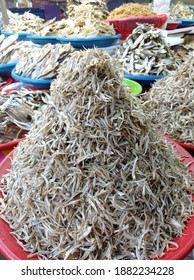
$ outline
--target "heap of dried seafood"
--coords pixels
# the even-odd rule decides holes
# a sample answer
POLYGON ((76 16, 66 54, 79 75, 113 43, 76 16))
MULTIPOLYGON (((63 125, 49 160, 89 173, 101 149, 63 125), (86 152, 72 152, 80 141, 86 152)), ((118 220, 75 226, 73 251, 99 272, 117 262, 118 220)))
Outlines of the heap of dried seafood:
POLYGON ((112 35, 116 34, 114 29, 108 22, 104 21, 104 18, 106 14, 106 10, 104 13, 102 10, 97 4, 93 4, 97 1, 86 1, 79 5, 74 9, 73 16, 66 20, 67 26, 63 29, 59 30, 58 35, 64 37, 90 37, 99 36, 112 35))
POLYGON ((64 59, 75 49, 69 44, 57 44, 53 45, 51 44, 47 44, 40 48, 33 48, 31 52, 30 53, 19 60, 16 66, 15 72, 19 75, 24 77, 28 77, 34 79, 52 79, 56 77, 59 69, 63 63, 64 59))
POLYGON ((161 30, 153 27, 155 26, 148 24, 139 24, 128 37, 123 43, 121 47, 116 50, 116 57, 122 62, 125 73, 129 73, 133 75, 164 75, 168 74, 171 70, 175 70, 182 62, 178 55, 172 50, 170 48, 166 42, 162 34, 161 30))
POLYGON ((23 54, 24 48, 22 45, 22 42, 17 42, 18 36, 17 34, 6 37, 5 36, 3 33, 1 36, 0 34, 0 64, 6 64, 14 62, 16 62, 21 56, 23 54))
POLYGON ((67 13, 69 17, 74 17, 75 15, 75 11, 79 6, 79 5, 83 4, 84 6, 89 4, 90 6, 91 4, 92 8, 101 12, 101 15, 103 19, 107 18, 107 17, 109 14, 107 5, 105 0, 67 0, 67 13))
POLYGON ((1 119, 0 126, 0 144, 6 143, 18 138, 23 138, 30 128, 33 120, 34 113, 43 105, 48 103, 48 94, 44 91, 38 91, 40 90, 34 91, 28 90, 23 88, 19 91, 14 91, 9 94, 2 92, 0 96, 0 121, 1 119))
POLYGON ((108 19, 119 18, 131 17, 138 16, 149 16, 156 15, 156 13, 151 9, 145 5, 136 3, 128 3, 130 4, 126 4, 119 6, 121 7, 116 8, 109 13, 108 19))
POLYGON ((71 58, 66 60, 57 78, 53 83, 51 89, 51 98, 48 106, 35 115, 35 120, 26 140, 20 143, 15 152, 10 173, 4 176, 4 183, 5 187, 1 189, 3 196, 0 207, 1 217, 14 229, 12 233, 24 250, 30 252, 30 256, 36 255, 40 258, 48 259, 146 259, 160 256, 165 248, 171 244, 176 245, 172 240, 176 236, 181 234, 187 220, 193 210, 191 194, 194 190, 187 168, 176 154, 173 147, 150 131, 150 124, 141 107, 141 103, 132 96, 129 101, 124 99, 126 89, 122 85, 118 68, 106 53, 100 50, 88 50, 71 53, 71 58))
POLYGON ((189 5, 187 5, 181 2, 179 2, 176 4, 171 6, 170 9, 171 17, 175 19, 194 19, 194 13, 192 9, 190 9, 189 5))
POLYGON ((25 12, 23 15, 19 15, 17 18, 7 25, 4 26, 4 30, 8 32, 23 32, 32 33, 40 29, 44 20, 37 16, 29 12, 25 12))
POLYGON ((153 123, 157 130, 170 136, 174 139, 186 143, 190 143, 194 144, 194 79, 193 81, 194 73, 194 54, 191 53, 187 60, 177 71, 173 72, 167 77, 160 80, 155 83, 149 93, 144 95, 145 105, 144 112, 149 115, 153 123))

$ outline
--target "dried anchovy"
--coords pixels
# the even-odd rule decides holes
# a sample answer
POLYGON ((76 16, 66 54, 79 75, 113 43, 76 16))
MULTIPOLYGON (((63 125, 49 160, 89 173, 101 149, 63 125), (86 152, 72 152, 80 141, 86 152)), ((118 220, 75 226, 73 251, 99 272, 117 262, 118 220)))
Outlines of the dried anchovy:
POLYGON ((147 115, 149 115, 156 129, 172 137, 172 138, 181 142, 194 144, 194 51, 179 69, 173 72, 166 77, 156 82, 148 93, 144 95, 145 106, 144 110, 147 115))
POLYGON ((111 58, 101 50, 85 50, 72 53, 70 58, 67 58, 57 78, 52 84, 49 105, 35 115, 35 120, 26 140, 20 143, 14 154, 11 171, 4 178, 3 198, 0 206, 1 216, 10 226, 13 230, 13 235, 25 251, 30 252, 29 257, 36 255, 40 258, 47 259, 145 259, 161 256, 165 248, 174 243, 173 238, 181 234, 187 220, 193 210, 191 195, 194 191, 193 182, 187 168, 176 154, 172 145, 167 144, 150 129, 150 122, 143 112, 141 102, 132 96, 127 102, 124 97, 127 90, 121 85, 120 70, 111 58))
POLYGON ((120 7, 116 8, 109 13, 108 19, 119 18, 131 17, 138 16, 149 16, 156 15, 156 13, 151 9, 145 5, 136 3, 129 3, 127 4, 121 5, 120 7))
POLYGON ((69 44, 57 44, 53 45, 49 43, 45 45, 41 48, 33 48, 29 54, 20 59, 16 66, 15 70, 18 75, 35 79, 51 79, 56 77, 59 69, 63 63, 65 57, 69 55, 75 49, 69 44))
POLYGON ((182 3, 179 1, 177 4, 173 5, 171 5, 170 10, 170 16, 174 19, 194 19, 194 14, 193 10, 189 7, 189 5, 182 3))
POLYGON ((182 62, 181 58, 172 50, 166 42, 162 34, 161 30, 153 27, 155 26, 148 24, 139 24, 128 37, 123 43, 121 47, 116 50, 116 57, 120 60, 123 65, 125 73, 128 73, 134 75, 167 75, 171 70, 175 70, 182 62))
POLYGON ((39 110, 40 107, 48 103, 49 97, 47 92, 38 90, 34 91, 28 90, 24 88, 18 91, 14 91, 8 94, 4 92, 1 93, 0 98, 0 144, 6 143, 14 140, 18 138, 23 138, 31 127, 31 125, 35 111, 39 110))

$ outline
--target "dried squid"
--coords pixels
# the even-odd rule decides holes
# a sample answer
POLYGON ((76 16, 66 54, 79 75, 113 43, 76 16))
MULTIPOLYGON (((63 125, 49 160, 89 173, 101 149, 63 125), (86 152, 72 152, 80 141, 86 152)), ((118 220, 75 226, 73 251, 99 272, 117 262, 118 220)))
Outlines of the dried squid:
POLYGON ((2 187, 3 196, 0 207, 1 217, 12 227, 12 234, 25 251, 29 252, 29 257, 36 255, 41 259, 102 259, 117 259, 121 260, 130 259, 145 259, 154 258, 162 255, 164 249, 172 245, 176 246, 172 239, 176 236, 181 235, 186 222, 193 211, 191 195, 194 191, 193 181, 187 169, 175 152, 173 146, 157 136, 154 131, 150 131, 150 122, 143 112, 141 102, 132 96, 127 102, 125 98, 126 90, 123 86, 121 80, 122 75, 116 62, 107 54, 101 50, 86 50, 72 53, 70 58, 66 59, 57 79, 51 85, 51 98, 48 105, 35 114, 35 120, 26 140, 20 143, 15 151, 10 172, 3 178, 5 187, 2 187))
POLYGON ((150 116, 153 124, 157 130, 170 136, 174 139, 186 143, 190 143, 194 144, 194 52, 192 52, 183 65, 177 70, 171 73, 166 77, 156 82, 148 93, 144 95, 145 106, 144 110, 146 114, 150 116))

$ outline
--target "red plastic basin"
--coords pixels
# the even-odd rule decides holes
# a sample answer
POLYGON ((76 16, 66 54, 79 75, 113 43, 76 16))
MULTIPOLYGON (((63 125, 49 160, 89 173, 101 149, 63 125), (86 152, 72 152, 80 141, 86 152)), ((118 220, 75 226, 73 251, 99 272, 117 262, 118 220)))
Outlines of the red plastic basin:
POLYGON ((122 18, 108 19, 109 24, 113 25, 114 29, 115 29, 116 33, 120 33, 122 35, 121 40, 125 40, 132 32, 137 26, 137 23, 147 23, 152 24, 157 28, 162 28, 165 23, 166 23, 167 19, 167 15, 165 14, 160 14, 162 15, 146 16, 130 17, 126 18, 122 18))

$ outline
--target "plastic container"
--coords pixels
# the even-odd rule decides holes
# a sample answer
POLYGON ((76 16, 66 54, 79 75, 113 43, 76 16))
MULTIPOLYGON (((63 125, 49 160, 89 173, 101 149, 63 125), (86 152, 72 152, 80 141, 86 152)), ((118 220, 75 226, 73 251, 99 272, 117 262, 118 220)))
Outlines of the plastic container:
POLYGON ((1 64, 0 67, 0 74, 3 75, 10 74, 13 68, 16 66, 17 62, 14 62, 6 64, 1 64))
POLYGON ((125 78, 136 81, 137 82, 143 87, 151 87, 152 84, 159 79, 161 79, 165 77, 164 75, 160 75, 156 76, 152 75, 148 76, 139 76, 128 74, 124 74, 124 78, 125 78))
POLYGON ((80 38, 74 38, 68 37, 70 38, 57 37, 57 40, 62 43, 64 44, 71 43, 72 46, 76 48, 95 48, 93 47, 103 48, 108 47, 113 45, 121 38, 121 34, 115 34, 117 35, 109 36, 103 36, 80 38))
POLYGON ((16 34, 18 34, 18 41, 28 41, 28 40, 27 36, 31 34, 30 33, 24 32, 3 32, 2 30, 2 35, 3 33, 6 37, 9 36, 16 34))
POLYGON ((58 41, 56 36, 38 36, 30 35, 26 37, 28 38, 27 39, 31 41, 35 44, 44 45, 49 43, 54 44, 59 43, 59 41, 58 41))
POLYGON ((181 25, 181 21, 168 21, 166 28, 168 30, 172 30, 177 28, 180 23, 181 25))
POLYGON ((132 94, 135 96, 139 96, 142 92, 142 86, 138 83, 132 80, 124 78, 122 81, 123 85, 130 88, 131 93, 129 91, 129 94, 132 94))
POLYGON ((142 16, 134 17, 122 18, 108 19, 107 21, 114 27, 116 32, 122 34, 121 40, 125 40, 132 32, 137 26, 137 23, 147 23, 152 24, 157 28, 162 28, 165 23, 166 23, 167 19, 167 15, 165 14, 160 14, 162 15, 148 16, 142 16))
POLYGON ((13 78, 10 76, 7 78, 5 78, 6 84, 4 84, 4 85, 0 87, 0 91, 1 91, 6 87, 14 82, 13 78))
POLYGON ((49 89, 50 87, 50 85, 53 80, 54 79, 33 79, 25 77, 20 76, 15 73, 15 69, 13 69, 11 73, 11 75, 16 81, 20 81, 27 85, 34 87, 38 89, 39 88, 49 89))
MULTIPOLYGON (((16 241, 14 237, 10 234, 11 230, 7 223, 0 219, 0 251, 7 259, 14 260, 26 260, 37 259, 36 257, 28 258, 28 253, 24 251, 20 245, 16 241)), ((182 237, 179 237, 174 240, 178 243, 178 249, 169 251, 164 251, 164 255, 157 260, 179 260, 184 259, 193 248, 194 244, 194 216, 191 216, 190 220, 187 223, 187 225, 183 232, 182 237)), ((170 138, 166 137, 169 142, 173 143, 176 150, 182 157, 184 163, 188 165, 188 169, 194 176, 194 158, 182 147, 177 143, 170 138)), ((0 165, 0 180, 4 174, 8 173, 11 166, 11 159, 13 156, 13 150, 2 162, 0 165)), ((193 196, 193 202, 194 200, 194 194, 193 196)), ((1 192, 0 195, 1 197, 1 192)))
POLYGON ((189 27, 194 25, 194 20, 184 19, 176 19, 181 22, 178 26, 177 28, 184 28, 189 27))
POLYGON ((10 142, 4 143, 5 144, 0 144, 0 150, 3 151, 9 150, 12 149, 18 145, 18 143, 26 139, 24 138, 18 138, 20 139, 16 139, 10 142))

